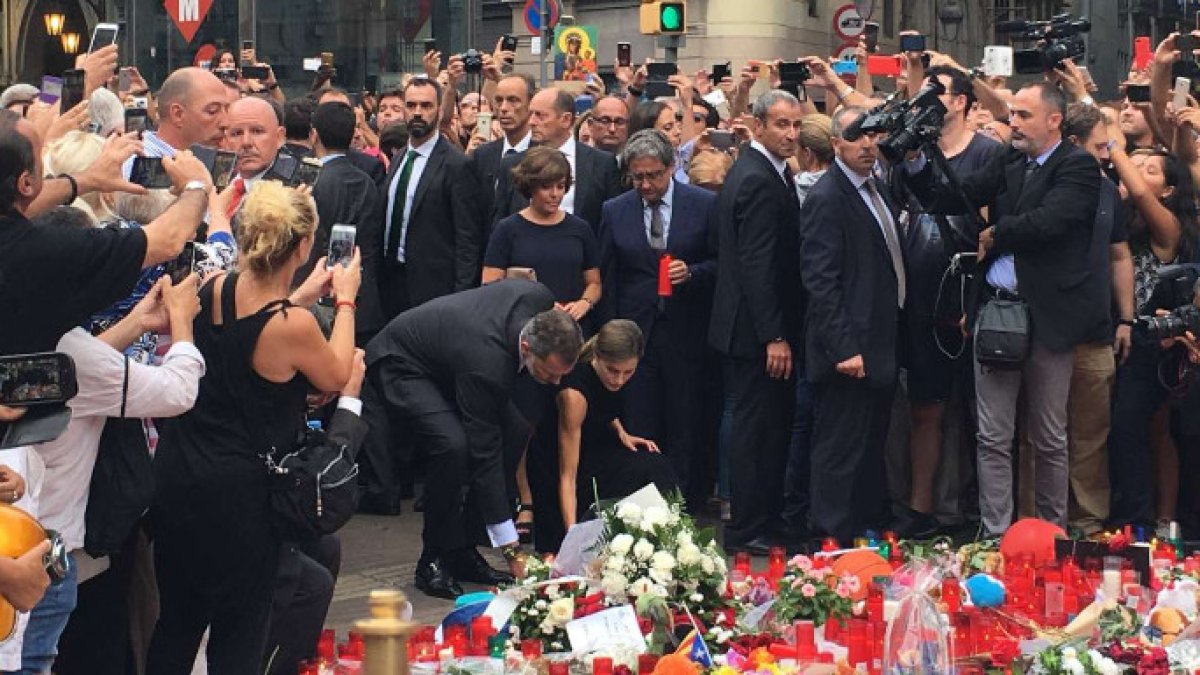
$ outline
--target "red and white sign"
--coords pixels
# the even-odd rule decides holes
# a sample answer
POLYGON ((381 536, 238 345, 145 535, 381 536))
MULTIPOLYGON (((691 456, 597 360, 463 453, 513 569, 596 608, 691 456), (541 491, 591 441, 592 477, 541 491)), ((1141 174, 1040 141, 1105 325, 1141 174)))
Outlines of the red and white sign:
POLYGON ((835 48, 832 56, 834 61, 847 60, 847 59, 852 60, 856 57, 856 50, 858 46, 857 42, 847 42, 835 48))
POLYGON ((431 16, 431 0, 418 0, 416 3, 416 12, 415 16, 402 18, 401 25, 401 32, 407 42, 412 42, 419 35, 431 16))
POLYGON ((187 42, 191 42, 213 4, 213 0, 164 0, 163 6, 187 42))
POLYGON ((835 11, 833 21, 833 29, 838 36, 846 40, 856 41, 858 37, 862 35, 865 29, 865 21, 852 3, 840 7, 835 11))
POLYGON ((211 62, 216 56, 217 52, 215 45, 208 43, 199 48, 195 54, 193 62, 193 66, 207 69, 211 62))

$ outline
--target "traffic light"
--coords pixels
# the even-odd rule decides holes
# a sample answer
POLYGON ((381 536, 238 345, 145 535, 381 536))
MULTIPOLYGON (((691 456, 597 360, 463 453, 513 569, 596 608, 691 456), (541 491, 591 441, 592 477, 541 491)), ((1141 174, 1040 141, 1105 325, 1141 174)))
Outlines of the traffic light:
POLYGON ((686 31, 686 0, 671 1, 643 0, 640 17, 640 33, 651 35, 683 35, 686 31))

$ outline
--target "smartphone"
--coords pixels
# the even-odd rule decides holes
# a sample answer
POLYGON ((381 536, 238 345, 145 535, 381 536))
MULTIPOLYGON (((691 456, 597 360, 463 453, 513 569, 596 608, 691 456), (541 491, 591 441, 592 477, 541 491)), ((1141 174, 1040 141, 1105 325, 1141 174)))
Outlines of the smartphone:
POLYGON ((1011 46, 992 45, 985 46, 982 66, 985 75, 989 77, 1011 77, 1013 73, 1013 50, 1011 46))
POLYGON ((501 51, 507 51, 516 52, 518 45, 518 40, 516 36, 510 34, 506 34, 502 36, 501 45, 501 51))
POLYGON ((294 156, 281 152, 276 157, 266 176, 269 179, 281 181, 285 184, 290 184, 296 172, 299 162, 294 156))
POLYGON ((163 272, 170 280, 173 285, 179 284, 196 269, 196 245, 194 241, 186 242, 182 251, 178 256, 164 265, 163 272))
POLYGON ((298 162, 288 186, 295 187, 302 185, 315 186, 318 180, 321 170, 321 166, 320 161, 312 157, 308 157, 298 162))
POLYGON ((348 267, 354 255, 356 232, 356 225, 335 224, 331 227, 326 263, 326 267, 331 269, 336 266, 348 267))
POLYGON ((37 99, 51 106, 61 98, 63 87, 63 79, 58 77, 50 76, 43 76, 39 94, 37 99))
POLYGON ((666 62, 656 62, 647 65, 648 80, 653 81, 665 82, 671 76, 677 74, 678 70, 677 64, 666 62))
POLYGON ((811 71, 806 63, 800 62, 785 62, 780 64, 779 71, 781 81, 785 83, 802 83, 812 78, 811 71))
POLYGON ((867 21, 864 25, 864 30, 863 34, 866 48, 869 53, 875 53, 878 49, 878 38, 880 26, 878 22, 867 21))
POLYGON ((475 134, 486 139, 491 139, 491 129, 493 118, 493 113, 489 112, 478 112, 475 133, 475 134))
POLYGON ((9 355, 0 357, 0 405, 13 406, 26 406, 66 402, 75 396, 77 392, 75 365, 71 357, 65 353, 52 352, 20 355, 9 355))
POLYGON ((1197 47, 1196 38, 1189 33, 1183 33, 1176 37, 1176 47, 1181 53, 1181 62, 1195 62, 1195 55, 1193 50, 1197 47))
POLYGON ((647 99, 651 101, 665 97, 671 97, 676 95, 676 91, 674 87, 665 81, 649 80, 645 84, 644 94, 647 99))
POLYGON ((1150 89, 1149 85, 1131 84, 1126 87, 1126 96, 1129 102, 1134 103, 1146 103, 1150 102, 1150 89))
POLYGON ((320 56, 321 60, 322 66, 330 68, 334 68, 334 57, 333 53, 329 52, 322 52, 320 56))
POLYGON ((581 115, 592 109, 594 107, 595 101, 593 97, 585 94, 577 97, 575 100, 575 115, 581 115))
POLYGON ((1176 77, 1175 79, 1173 104, 1176 112, 1188 106, 1188 99, 1191 89, 1191 79, 1184 77, 1176 77))
POLYGON ((364 88, 364 93, 371 96, 376 96, 379 91, 379 75, 367 75, 365 79, 364 88))
POLYGON ((252 79, 261 81, 269 79, 270 73, 270 68, 267 66, 246 65, 241 68, 241 73, 242 77, 248 80, 252 79))
POLYGON ((437 43, 436 39, 430 38, 424 40, 424 54, 429 54, 429 53, 437 51, 437 43))
POLYGON ((713 148, 722 151, 727 151, 733 148, 734 144, 734 139, 732 131, 714 130, 710 130, 708 133, 709 140, 713 148))
POLYGON ((124 115, 125 127, 125 133, 138 133, 140 139, 143 132, 148 131, 148 111, 143 108, 127 108, 124 115))
POLYGON ((905 35, 900 37, 900 51, 905 52, 924 52, 926 49, 926 37, 923 35, 905 35))
POLYGON ((135 156, 130 175, 130 182, 151 189, 167 189, 172 187, 172 182, 162 165, 162 157, 153 157, 135 156))
POLYGON ((85 72, 81 69, 72 69, 63 72, 60 102, 61 100, 60 110, 64 113, 72 109, 82 101, 83 97, 85 82, 85 72))
POLYGON ((727 62, 720 64, 715 64, 712 66, 711 77, 713 85, 718 85, 726 78, 732 77, 731 62, 727 62))
POLYGON ((536 270, 531 267, 521 267, 515 266, 506 268, 505 273, 505 278, 510 279, 524 279, 530 281, 537 281, 537 277, 536 270))
POLYGON ((223 82, 230 83, 237 83, 239 76, 238 70, 231 68, 224 68, 215 70, 212 72, 217 78, 223 82))
POLYGON ((362 108, 362 96, 361 92, 352 92, 347 95, 350 100, 351 106, 353 108, 362 108))
POLYGON ((132 71, 127 67, 123 67, 119 69, 118 84, 118 92, 128 92, 132 85, 132 71))
POLYGON ((214 187, 220 190, 224 190, 230 184, 237 162, 237 154, 231 151, 217 150, 212 164, 210 170, 210 174, 213 180, 214 187))
POLYGON ((617 61, 619 66, 624 67, 631 67, 631 43, 627 42, 617 42, 617 61))
POLYGON ((900 58, 895 55, 869 55, 867 62, 867 70, 869 74, 873 76, 898 77, 902 72, 902 64, 900 58))
POLYGON ((1151 47, 1149 36, 1142 36, 1134 38, 1134 65, 1135 69, 1140 70, 1145 69, 1152 62, 1153 54, 1151 47))
POLYGON ((94 28, 88 53, 90 53, 110 45, 115 44, 119 29, 118 24, 110 23, 99 23, 94 28))

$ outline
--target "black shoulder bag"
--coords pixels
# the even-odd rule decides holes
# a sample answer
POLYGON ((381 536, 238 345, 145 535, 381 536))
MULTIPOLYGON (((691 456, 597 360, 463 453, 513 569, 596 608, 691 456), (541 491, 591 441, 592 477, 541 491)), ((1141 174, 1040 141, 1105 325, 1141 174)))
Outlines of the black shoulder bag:
POLYGON ((142 419, 125 417, 129 382, 129 357, 125 356, 120 417, 107 419, 100 439, 98 452, 91 479, 85 515, 85 532, 84 548, 89 555, 96 558, 120 552, 130 534, 150 505, 154 495, 155 481, 153 467, 142 419))
POLYGON ((976 320, 975 339, 976 358, 981 366, 999 370, 1018 370, 1029 356, 1031 347, 1031 322, 1028 306, 1023 300, 997 297, 986 301, 980 309, 976 320))

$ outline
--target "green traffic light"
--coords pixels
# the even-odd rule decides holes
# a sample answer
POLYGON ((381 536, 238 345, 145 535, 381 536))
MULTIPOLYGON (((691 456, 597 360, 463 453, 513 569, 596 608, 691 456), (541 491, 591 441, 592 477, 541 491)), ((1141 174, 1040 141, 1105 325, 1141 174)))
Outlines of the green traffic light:
POLYGON ((660 22, 663 31, 682 31, 682 8, 677 4, 664 4, 661 9, 660 22))

